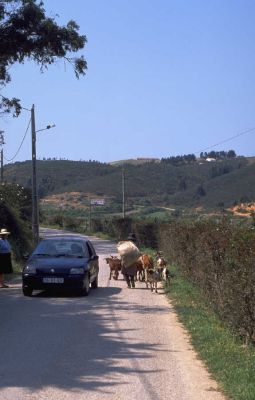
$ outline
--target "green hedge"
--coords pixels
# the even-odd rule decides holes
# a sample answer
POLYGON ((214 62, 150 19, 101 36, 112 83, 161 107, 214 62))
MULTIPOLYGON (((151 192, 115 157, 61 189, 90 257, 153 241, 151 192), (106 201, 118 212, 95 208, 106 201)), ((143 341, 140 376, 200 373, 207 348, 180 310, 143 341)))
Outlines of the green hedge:
MULTIPOLYGON (((230 221, 224 219, 219 221, 208 220, 204 221, 191 221, 179 220, 164 224, 160 223, 134 222, 130 225, 129 229, 136 233, 140 245, 162 251, 167 259, 178 266, 184 276, 201 288, 205 296, 219 316, 231 326, 234 332, 244 338, 246 342, 255 341, 255 231, 253 227, 232 225, 230 221)), ((124 220, 118 222, 118 230, 124 229, 118 237, 125 237, 124 231, 126 228, 124 220)))
POLYGON ((23 255, 31 250, 32 246, 31 216, 32 211, 31 198, 31 192, 19 185, 15 184, 2 184, 0 187, 0 229, 5 228, 12 233, 9 238, 15 259, 19 261, 23 255))

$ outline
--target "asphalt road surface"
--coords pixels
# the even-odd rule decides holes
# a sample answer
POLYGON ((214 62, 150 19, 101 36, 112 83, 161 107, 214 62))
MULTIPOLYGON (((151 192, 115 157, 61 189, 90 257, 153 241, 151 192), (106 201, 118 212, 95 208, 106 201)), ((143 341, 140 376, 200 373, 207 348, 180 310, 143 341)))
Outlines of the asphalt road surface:
POLYGON ((91 238, 100 258, 100 266, 99 289, 91 290, 88 297, 53 295, 38 291, 30 298, 22 296, 20 281, 12 282, 11 288, 0 290, 0 400, 148 400, 220 400, 224 398, 190 345, 188 337, 178 320, 171 305, 167 300, 161 288, 158 294, 152 293, 146 288, 144 283, 137 283, 135 289, 128 289, 122 279, 109 281, 109 269, 104 260, 105 256, 116 253, 116 244, 106 240, 91 238))

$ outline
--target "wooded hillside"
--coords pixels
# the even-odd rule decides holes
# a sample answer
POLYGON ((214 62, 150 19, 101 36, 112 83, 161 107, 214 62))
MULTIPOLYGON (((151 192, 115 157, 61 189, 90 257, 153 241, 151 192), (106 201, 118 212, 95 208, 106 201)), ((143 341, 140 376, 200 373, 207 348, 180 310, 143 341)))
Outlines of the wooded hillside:
MULTIPOLYGON (((122 171, 124 167, 125 179, 125 187, 127 204, 151 205, 188 207, 196 207, 200 206, 212 208, 222 206, 227 207, 237 203, 255 201, 255 164, 244 157, 238 157, 233 159, 219 160, 213 162, 199 161, 177 166, 163 162, 147 162, 137 165, 127 163, 114 165, 93 161, 41 160, 37 162, 39 198, 52 194, 77 191, 93 196, 107 197, 116 202, 121 202, 122 196, 122 171)), ((4 179, 9 182, 18 183, 26 187, 31 188, 31 175, 32 171, 31 160, 4 165, 4 179)))

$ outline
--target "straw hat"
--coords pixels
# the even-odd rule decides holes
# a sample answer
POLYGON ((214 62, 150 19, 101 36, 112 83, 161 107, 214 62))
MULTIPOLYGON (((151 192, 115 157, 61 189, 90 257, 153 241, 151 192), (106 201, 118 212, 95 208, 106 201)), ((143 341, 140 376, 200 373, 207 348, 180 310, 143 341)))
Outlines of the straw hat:
POLYGON ((1 228, 0 235, 8 235, 11 233, 9 232, 4 228, 2 230, 1 228))

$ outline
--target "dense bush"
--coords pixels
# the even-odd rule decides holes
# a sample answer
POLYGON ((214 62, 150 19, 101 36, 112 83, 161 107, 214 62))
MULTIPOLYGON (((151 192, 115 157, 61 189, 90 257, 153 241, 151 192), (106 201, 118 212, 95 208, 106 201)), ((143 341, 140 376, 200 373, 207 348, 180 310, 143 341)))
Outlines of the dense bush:
POLYGON ((94 231, 98 232, 102 231, 106 233, 110 236, 115 238, 119 241, 121 240, 125 240, 132 229, 132 220, 129 218, 114 218, 112 219, 92 219, 92 231, 94 231))
POLYGON ((248 227, 233 226, 224 221, 219 223, 208 221, 206 222, 175 222, 162 226, 159 231, 159 245, 169 259, 180 267, 185 276, 200 286, 203 292, 219 315, 230 324, 237 333, 249 340, 255 341, 255 269, 254 265, 255 253, 255 231, 248 227))
POLYGON ((13 184, 5 184, 0 186, 0 229, 5 228, 11 232, 10 238, 9 239, 14 253, 14 257, 19 260, 23 254, 31 250, 32 241, 31 222, 31 212, 32 208, 31 203, 31 192, 19 185, 13 184))
POLYGON ((82 220, 78 218, 75 218, 61 214, 56 213, 58 214, 48 216, 48 217, 43 216, 45 217, 42 220, 42 222, 48 225, 54 226, 57 225, 58 227, 66 229, 72 231, 76 231, 81 230, 82 226, 82 220))

